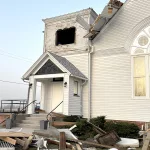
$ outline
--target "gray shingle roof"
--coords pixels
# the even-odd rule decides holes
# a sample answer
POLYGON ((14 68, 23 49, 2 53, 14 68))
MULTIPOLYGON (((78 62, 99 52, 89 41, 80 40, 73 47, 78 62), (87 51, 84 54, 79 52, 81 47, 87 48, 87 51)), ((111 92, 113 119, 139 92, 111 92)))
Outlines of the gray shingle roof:
POLYGON ((75 76, 87 79, 87 77, 80 71, 70 62, 65 58, 57 55, 53 53, 49 52, 47 53, 49 53, 62 65, 74 76, 75 76))

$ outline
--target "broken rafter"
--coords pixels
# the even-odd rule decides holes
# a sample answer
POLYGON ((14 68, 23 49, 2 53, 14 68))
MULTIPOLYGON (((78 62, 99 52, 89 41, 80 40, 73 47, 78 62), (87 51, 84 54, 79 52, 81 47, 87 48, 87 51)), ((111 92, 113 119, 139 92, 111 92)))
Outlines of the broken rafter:
MULTIPOLYGON (((59 145, 60 142, 56 140, 46 139, 44 140, 47 140, 48 143, 51 144, 59 145)), ((73 145, 69 144, 71 143, 66 143, 66 148, 74 149, 72 148, 74 148, 73 145)))
POLYGON ((98 147, 111 148, 116 148, 113 146, 114 147, 111 146, 100 144, 92 142, 80 140, 78 140, 66 139, 69 141, 76 142, 76 143, 80 142, 80 143, 89 145, 98 147))
POLYGON ((16 143, 16 140, 12 139, 14 138, 6 137, 0 137, 0 139, 4 141, 13 145, 17 144, 16 143))

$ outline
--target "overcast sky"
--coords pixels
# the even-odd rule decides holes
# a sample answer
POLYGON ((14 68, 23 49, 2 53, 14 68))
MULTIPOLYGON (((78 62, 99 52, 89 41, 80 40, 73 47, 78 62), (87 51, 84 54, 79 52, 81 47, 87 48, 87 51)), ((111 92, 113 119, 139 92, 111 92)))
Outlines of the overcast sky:
MULTIPOLYGON (((43 48, 43 35, 42 31, 44 30, 44 24, 41 19, 43 19, 65 14, 68 13, 77 11, 91 7, 99 14, 102 10, 109 0, 51 0, 0 0, 0 99, 27 99, 27 85, 21 79, 22 76, 37 58, 42 54, 43 48), (22 84, 8 83, 3 81, 14 82, 20 83, 22 84)), ((126 0, 122 0, 123 3, 126 0)), ((39 94, 39 89, 38 92, 39 94)))

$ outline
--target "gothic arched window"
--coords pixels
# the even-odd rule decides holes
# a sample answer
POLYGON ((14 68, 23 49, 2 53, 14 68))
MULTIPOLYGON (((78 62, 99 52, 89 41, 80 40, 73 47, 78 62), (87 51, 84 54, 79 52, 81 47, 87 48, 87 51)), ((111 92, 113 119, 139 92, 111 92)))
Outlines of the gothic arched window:
POLYGON ((150 91, 150 26, 148 26, 140 32, 134 40, 134 41, 131 47, 132 63, 132 70, 133 88, 133 97, 145 97, 149 98, 150 94, 149 95, 150 91))

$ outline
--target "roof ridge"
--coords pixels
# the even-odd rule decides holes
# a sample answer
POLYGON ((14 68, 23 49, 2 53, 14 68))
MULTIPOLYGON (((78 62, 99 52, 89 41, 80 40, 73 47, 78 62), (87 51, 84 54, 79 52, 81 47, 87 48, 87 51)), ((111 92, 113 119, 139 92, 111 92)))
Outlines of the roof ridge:
POLYGON ((96 16, 97 14, 94 10, 93 8, 89 7, 90 8, 80 10, 78 11, 73 12, 64 14, 62 15, 60 15, 48 18, 42 19, 42 21, 46 23, 47 22, 56 21, 61 19, 61 20, 70 16, 73 16, 79 14, 90 14, 91 12, 95 14, 96 16))

